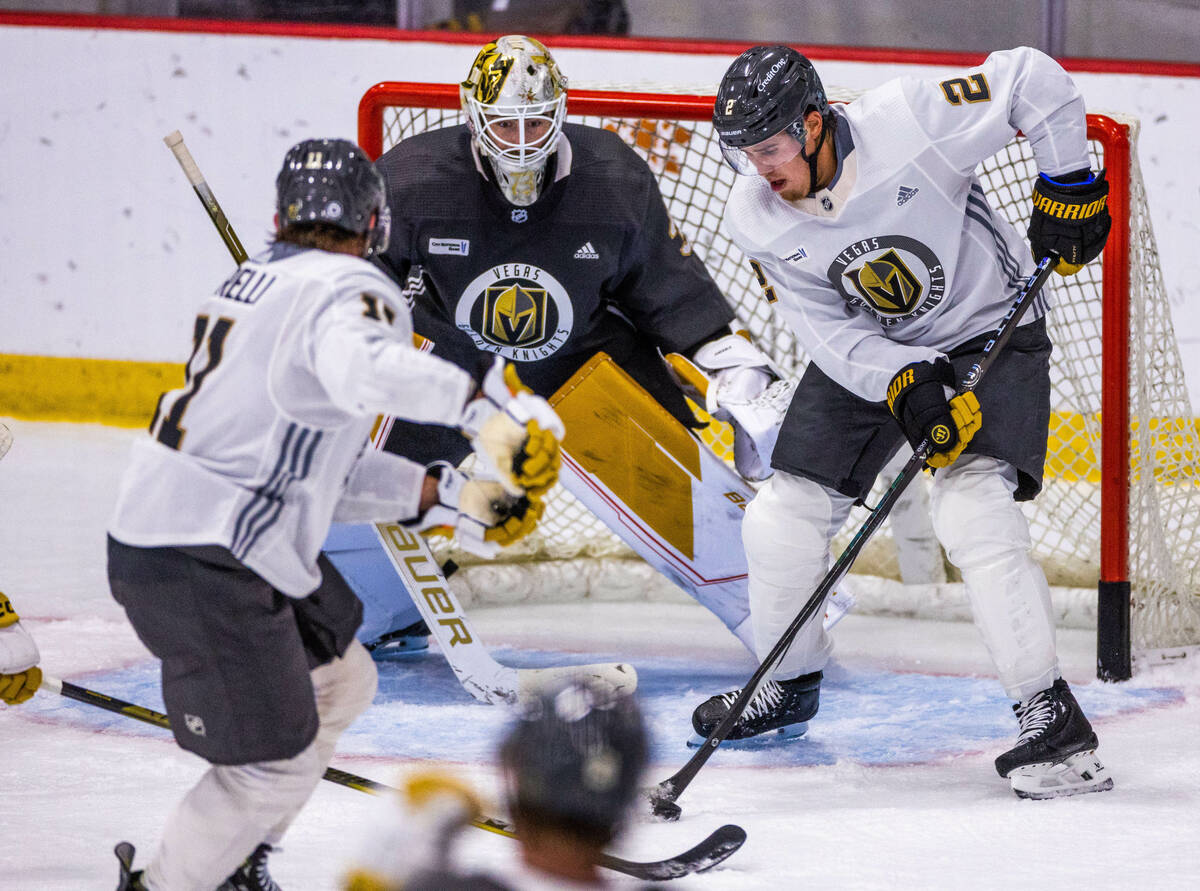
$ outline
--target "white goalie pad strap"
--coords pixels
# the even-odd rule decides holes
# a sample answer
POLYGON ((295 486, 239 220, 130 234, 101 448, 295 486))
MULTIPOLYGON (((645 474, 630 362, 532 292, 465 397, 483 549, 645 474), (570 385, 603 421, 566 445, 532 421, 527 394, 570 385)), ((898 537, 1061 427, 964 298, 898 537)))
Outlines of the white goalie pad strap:
POLYGON ((1028 522, 1012 495, 1016 487, 1016 471, 1008 464, 992 457, 967 454, 935 475, 931 496, 933 524, 951 562, 960 570, 978 627, 1008 696, 1020 701, 1050 686, 1059 675, 1055 642, 1055 624, 1048 585, 1040 567, 1032 557, 1028 522))
MULTIPOLYGON (((741 533, 750 572, 749 593, 758 658, 762 659, 772 649, 821 581, 829 567, 830 541, 848 514, 852 500, 834 493, 815 482, 780 471, 768 480, 747 510, 741 533)), ((814 621, 803 626, 775 670, 776 677, 787 678, 822 669, 832 651, 832 642, 822 622, 814 621)))

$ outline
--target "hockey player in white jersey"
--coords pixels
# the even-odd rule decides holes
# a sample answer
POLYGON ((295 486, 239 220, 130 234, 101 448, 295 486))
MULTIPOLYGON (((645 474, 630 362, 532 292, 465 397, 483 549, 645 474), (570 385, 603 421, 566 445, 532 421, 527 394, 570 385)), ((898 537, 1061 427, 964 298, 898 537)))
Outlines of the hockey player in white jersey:
POLYGON ((390 221, 381 177, 359 147, 345 140, 306 140, 289 150, 277 181, 278 235, 268 250, 242 264, 199 308, 185 386, 162 395, 147 438, 136 443, 118 497, 107 546, 110 586, 144 644, 162 661, 163 697, 177 743, 212 765, 170 816, 156 852, 143 871, 132 871, 133 846, 118 844, 122 889, 274 889, 265 861, 322 776, 340 734, 371 701, 377 685, 374 663, 355 637, 362 605, 319 550, 333 519, 405 521, 417 530, 452 525, 461 539, 485 554, 529 531, 539 512, 537 496, 556 479, 561 424, 546 402, 529 394, 511 395, 516 382, 500 361, 486 377, 481 398, 470 374, 413 348, 411 313, 398 288, 365 258, 386 247, 390 221), (462 430, 495 478, 469 477, 446 465, 429 467, 366 447, 375 416, 381 411, 462 430))
MULTIPOLYGON (((831 538, 906 437, 914 446, 926 438, 937 445, 927 464, 936 469, 931 494, 933 526, 950 560, 961 572, 978 626, 1020 723, 1018 744, 995 761, 1018 795, 1039 798, 1109 789, 1112 781, 1095 756, 1097 738, 1059 672, 1048 584, 1030 552, 1029 528, 1017 502, 1035 497, 1041 487, 1049 414, 1049 354, 1044 300, 1036 302, 977 390, 956 397, 953 390, 1009 307, 1035 260, 1057 253, 1056 271, 1068 276, 1101 253, 1109 228, 1104 173, 1089 170, 1084 102, 1071 79, 1052 59, 1029 47, 991 54, 981 66, 942 80, 897 78, 844 106, 830 106, 813 65, 798 52, 783 46, 757 46, 742 54, 724 74, 712 116, 727 160, 738 173, 723 222, 812 360, 797 389, 773 452, 775 472, 748 508, 743 526, 752 619, 759 656, 770 650, 827 571, 831 538), (1038 166, 1028 244, 990 208, 974 170, 1020 130, 1029 138, 1038 166)), ((739 721, 731 738, 789 732, 816 714, 822 674, 833 644, 819 622, 809 622, 739 721)), ((696 731, 705 737, 727 712, 735 694, 726 693, 704 702, 692 716, 696 731)))

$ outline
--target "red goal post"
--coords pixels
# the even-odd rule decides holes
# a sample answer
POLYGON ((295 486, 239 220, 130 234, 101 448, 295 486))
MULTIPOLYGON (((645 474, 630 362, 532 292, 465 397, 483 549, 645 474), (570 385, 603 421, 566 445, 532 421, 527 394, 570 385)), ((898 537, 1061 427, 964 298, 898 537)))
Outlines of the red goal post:
MULTIPOLYGON (((1200 457, 1200 447, 1184 394, 1172 393, 1169 406, 1142 399, 1133 417, 1131 403, 1147 386, 1131 379, 1131 322, 1141 318, 1142 308, 1131 306, 1131 293, 1141 300, 1162 281, 1132 146, 1137 125, 1090 113, 1087 124, 1094 166, 1107 168, 1114 227, 1101 261, 1057 285, 1060 314, 1082 313, 1052 335, 1058 352, 1077 353, 1073 370, 1054 373, 1071 406, 1053 418, 1046 490, 1038 502, 1051 501, 1046 518, 1032 517, 1036 551, 1053 583, 1074 587, 1096 586, 1097 674, 1110 680, 1130 677, 1133 649, 1163 651, 1200 642, 1200 607, 1192 559, 1178 576, 1162 582, 1152 579, 1131 580, 1131 556, 1138 547, 1157 554, 1166 533, 1150 533, 1153 544, 1131 535, 1131 516, 1145 524, 1145 497, 1131 498, 1131 482, 1187 488, 1189 500, 1197 482, 1192 463, 1200 457), (1076 523, 1099 527, 1068 543, 1064 529, 1076 523), (1138 252, 1137 288, 1131 275, 1133 246, 1138 252), (1134 620, 1140 614, 1149 619, 1140 633, 1134 620)), ((745 303, 733 295, 753 283, 738 251, 720 243, 717 221, 732 172, 724 168, 711 137, 712 96, 669 93, 576 90, 569 92, 568 117, 618 131, 656 169, 671 215, 686 232, 758 341, 771 344, 776 358, 794 367, 803 364, 789 332, 765 315, 755 289, 745 303)), ((386 82, 370 88, 359 103, 359 143, 374 158, 409 133, 460 122, 458 85, 386 82)), ((1029 184, 1036 172, 1025 140, 1016 139, 984 175, 991 202, 1016 224, 1027 214, 1029 184)), ((1173 377, 1179 364, 1164 295, 1149 295, 1157 307, 1149 324, 1167 331, 1136 335, 1169 341, 1168 356, 1133 362, 1132 371, 1146 379, 1160 373, 1160 362, 1173 377)), ((1149 557, 1136 563, 1143 574, 1162 574, 1149 557)), ((1174 536, 1174 550, 1191 547, 1174 536)))

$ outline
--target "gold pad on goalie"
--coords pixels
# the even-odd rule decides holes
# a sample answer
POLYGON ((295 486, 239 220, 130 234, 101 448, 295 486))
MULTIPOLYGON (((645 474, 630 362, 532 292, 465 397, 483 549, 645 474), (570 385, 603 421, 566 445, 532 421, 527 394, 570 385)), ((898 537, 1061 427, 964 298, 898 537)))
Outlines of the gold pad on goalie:
POLYGON ((701 478, 699 442, 609 357, 601 351, 580 368, 549 400, 565 423, 564 451, 587 471, 595 476, 645 523, 689 560, 694 558, 694 537, 692 480, 701 478))

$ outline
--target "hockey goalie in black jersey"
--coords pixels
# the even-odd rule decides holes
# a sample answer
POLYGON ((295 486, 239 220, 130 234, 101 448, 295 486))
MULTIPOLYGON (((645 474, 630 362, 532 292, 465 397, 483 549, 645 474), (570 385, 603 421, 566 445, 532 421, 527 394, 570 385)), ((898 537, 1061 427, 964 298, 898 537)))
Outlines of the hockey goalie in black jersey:
MULTIPOLYGON (((699 426, 662 356, 679 353, 712 372, 714 381, 747 402, 778 381, 765 354, 731 330, 732 308, 667 212, 655 178, 647 163, 614 132, 565 122, 566 81, 548 50, 538 40, 507 35, 481 48, 460 91, 467 123, 407 137, 377 160, 394 214, 392 242, 378 262, 407 289, 417 333, 432 341, 434 353, 473 373, 496 354, 515 364, 524 383, 548 399, 600 352, 609 356, 654 413, 666 410, 676 428, 699 426)), ((750 647, 744 561, 737 533, 742 509, 723 493, 753 491, 718 460, 704 485, 724 503, 693 507, 689 480, 680 481, 681 516, 714 516, 705 529, 684 530, 678 535, 647 519, 634 486, 621 480, 567 480, 580 466, 567 458, 560 481, 642 555, 710 609, 750 647), (625 523, 603 513, 615 493, 633 518, 625 523), (602 487, 607 500, 588 501, 602 487), (714 482, 723 469, 731 480, 714 482)), ((366 613, 360 638, 369 645, 419 619, 369 526, 335 528, 325 550, 364 600, 366 613)), ((390 419, 381 438, 383 447, 419 461, 460 461, 470 452, 461 436, 390 419)))

